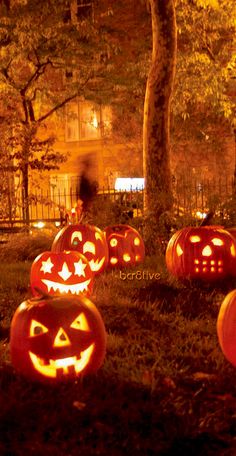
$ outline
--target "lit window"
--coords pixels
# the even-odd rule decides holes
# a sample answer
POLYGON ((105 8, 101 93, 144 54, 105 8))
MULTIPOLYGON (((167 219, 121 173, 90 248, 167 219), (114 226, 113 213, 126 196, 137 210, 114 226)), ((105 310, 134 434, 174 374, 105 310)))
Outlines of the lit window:
POLYGON ((66 109, 65 114, 66 114, 65 131, 65 141, 68 142, 84 140, 94 140, 99 139, 103 136, 108 135, 111 129, 111 108, 93 104, 91 102, 85 101, 72 101, 66 105, 66 109))
POLYGON ((100 107, 95 106, 91 105, 91 103, 84 101, 86 102, 79 102, 80 120, 80 138, 81 140, 88 139, 98 139, 101 137, 100 122, 100 107))
POLYGON ((65 135, 65 139, 67 142, 74 141, 78 141, 79 139, 79 107, 77 102, 71 102, 66 105, 66 120, 65 124, 66 126, 65 135))

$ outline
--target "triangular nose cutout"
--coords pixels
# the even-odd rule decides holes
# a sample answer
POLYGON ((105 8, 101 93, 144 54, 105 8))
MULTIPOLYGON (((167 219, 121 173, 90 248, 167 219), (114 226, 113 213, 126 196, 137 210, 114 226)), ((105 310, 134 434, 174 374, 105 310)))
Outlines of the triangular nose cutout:
POLYGON ((63 329, 64 328, 59 328, 59 329, 56 336, 54 340, 53 346, 55 347, 59 347, 71 345, 71 343, 67 335, 63 329))
POLYGON ((207 247, 206 245, 202 251, 202 255, 205 256, 211 256, 212 254, 212 250, 210 246, 208 244, 207 247))

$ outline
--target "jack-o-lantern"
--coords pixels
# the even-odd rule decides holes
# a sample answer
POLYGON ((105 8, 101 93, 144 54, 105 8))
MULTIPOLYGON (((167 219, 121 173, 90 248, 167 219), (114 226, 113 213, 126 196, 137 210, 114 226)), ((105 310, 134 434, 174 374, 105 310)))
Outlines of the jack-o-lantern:
POLYGON ((134 266, 140 263, 144 260, 145 252, 145 247, 142 238, 136 229, 128 225, 121 225, 107 226, 104 231, 109 251, 109 267, 125 267, 134 266))
POLYGON ((73 225, 69 225, 61 229, 56 236, 53 242, 51 249, 54 252, 60 252, 66 250, 73 250, 80 252, 88 259, 91 269, 94 274, 97 274, 103 271, 107 265, 108 261, 108 249, 104 234, 98 227, 87 224, 77 224, 73 225))
POLYGON ((10 333, 10 348, 12 363, 18 372, 30 379, 55 382, 74 379, 82 375, 96 372, 103 362, 106 348, 106 331, 100 313, 94 304, 84 295, 78 296, 57 296, 38 299, 35 298, 24 302, 18 307, 12 319, 10 333))
POLYGON ((236 313, 236 289, 227 294, 222 303, 220 309, 218 316, 217 323, 217 331, 219 343, 224 354, 228 361, 236 367, 236 333, 235 329, 236 313))
POLYGON ((81 253, 70 251, 57 253, 48 251, 41 254, 34 260, 31 267, 30 280, 31 288, 33 295, 39 295, 40 292, 51 295, 68 294, 78 294, 83 293, 88 296, 91 293, 93 285, 93 275, 88 261, 81 253))
POLYGON ((203 227, 187 227, 180 230, 175 233, 170 240, 167 246, 166 253, 166 264, 170 273, 179 278, 183 278, 187 277, 191 279, 214 280, 221 279, 228 275, 233 275, 236 263, 236 246, 235 241, 231 235, 223 229, 212 226, 205 226, 203 227))

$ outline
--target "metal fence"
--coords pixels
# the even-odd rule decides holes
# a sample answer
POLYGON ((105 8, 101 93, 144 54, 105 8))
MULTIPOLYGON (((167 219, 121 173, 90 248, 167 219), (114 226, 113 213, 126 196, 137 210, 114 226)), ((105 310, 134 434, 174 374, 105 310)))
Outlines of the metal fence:
MULTIPOLYGON (((234 190, 234 183, 232 178, 223 177, 220 179, 199 179, 191 180, 187 178, 177 179, 173 181, 173 188, 175 211, 177 215, 181 215, 185 214, 194 216, 198 212, 204 213, 212 209, 221 208, 223 204, 230 200, 234 190)), ((70 213, 71 209, 76 206, 78 195, 75 188, 70 188, 69 191, 54 188, 49 191, 39 191, 32 192, 29 198, 29 204, 30 222, 35 223, 39 221, 57 222, 61 223, 62 219, 66 213, 70 213)), ((137 191, 134 189, 130 191, 117 191, 109 188, 100 190, 96 197, 97 201, 102 200, 121 205, 124 211, 134 211, 138 215, 142 215, 143 205, 143 191, 137 191)), ((5 216, 0 217, 0 227, 5 226, 14 227, 23 225, 22 210, 20 199, 15 197, 11 201, 9 207, 9 211, 6 211, 5 216)))

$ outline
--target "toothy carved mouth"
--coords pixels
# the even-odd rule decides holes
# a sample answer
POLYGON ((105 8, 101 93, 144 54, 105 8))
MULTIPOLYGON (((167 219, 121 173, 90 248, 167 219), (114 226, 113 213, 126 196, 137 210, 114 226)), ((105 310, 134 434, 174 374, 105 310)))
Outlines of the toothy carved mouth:
POLYGON ((194 262, 195 273, 201 272, 223 273, 223 261, 221 260, 201 260, 195 259, 194 262))
POLYGON ((103 257, 100 261, 98 260, 94 261, 94 259, 90 260, 89 262, 91 270, 96 272, 100 270, 104 263, 105 259, 105 257, 103 257))
POLYGON ((88 286, 91 281, 91 279, 88 280, 79 284, 68 285, 64 284, 59 284, 55 282, 49 280, 43 279, 42 281, 47 287, 49 293, 51 290, 51 288, 54 292, 58 291, 61 293, 65 293, 78 294, 84 291, 85 290, 87 290, 88 286))
POLYGON ((94 349, 95 344, 93 343, 85 350, 80 353, 80 360, 75 356, 66 358, 58 359, 54 360, 50 359, 47 365, 44 360, 40 358, 36 355, 29 351, 29 355, 35 369, 41 374, 47 377, 56 378, 58 369, 63 370, 63 374, 68 374, 69 370, 73 368, 76 374, 79 374, 88 364, 94 349))

